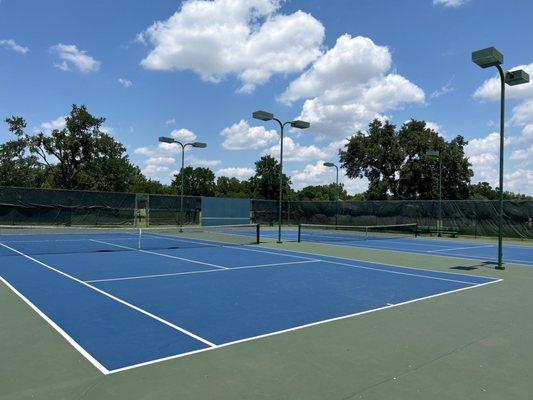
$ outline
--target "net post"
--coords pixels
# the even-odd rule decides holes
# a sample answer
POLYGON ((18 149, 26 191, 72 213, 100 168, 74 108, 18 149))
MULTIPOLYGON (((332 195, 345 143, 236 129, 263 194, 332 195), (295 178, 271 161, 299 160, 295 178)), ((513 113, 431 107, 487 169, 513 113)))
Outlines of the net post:
POLYGON ((136 249, 141 250, 142 248, 141 242, 142 240, 142 228, 139 228, 138 237, 138 248, 136 249))
POLYGON ((418 237, 419 234, 418 223, 415 223, 414 229, 415 233, 414 231, 415 238, 418 237))
POLYGON ((260 224, 256 224, 256 244, 260 244, 260 224))
POLYGON ((300 243, 301 241, 301 224, 298 224, 297 242, 300 243))

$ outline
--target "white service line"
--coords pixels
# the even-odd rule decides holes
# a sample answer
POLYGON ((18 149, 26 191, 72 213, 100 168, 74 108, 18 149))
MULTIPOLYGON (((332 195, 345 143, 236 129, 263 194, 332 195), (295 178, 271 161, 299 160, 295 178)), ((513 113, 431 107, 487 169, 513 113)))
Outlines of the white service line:
POLYGON ((305 261, 295 261, 291 262, 279 263, 264 264, 243 266, 224 269, 225 270, 219 269, 192 271, 169 273, 148 275, 144 275, 125 277, 110 278, 104 279, 88 280, 84 282, 90 283, 118 281, 141 279, 145 279, 162 277, 175 276, 197 274, 229 271, 247 269, 261 268, 288 265, 300 264, 309 263, 322 262, 322 260, 307 260, 305 261))
POLYGON ((302 329, 331 322, 380 311, 405 305, 421 301, 463 291, 488 285, 500 282, 503 279, 498 279, 493 281, 448 291, 435 294, 398 303, 392 304, 377 308, 332 318, 314 322, 282 330, 247 338, 225 343, 212 347, 166 357, 132 365, 110 371, 111 374, 157 363, 182 357, 226 347, 241 343, 290 332, 293 332, 302 329))
POLYGON ((435 252, 451 251, 458 250, 472 249, 483 248, 494 247, 497 245, 476 245, 478 246, 459 247, 448 247, 443 249, 433 250, 427 250, 426 252, 430 253, 435 252))
POLYGON ((187 330, 143 309, 125 301, 103 290, 89 284, 77 278, 32 257, 28 255, 2 243, 0 245, 40 265, 61 275, 93 290, 107 297, 141 313, 166 325, 199 341, 212 347, 217 345, 197 335, 187 330))
POLYGON ((158 253, 153 251, 146 250, 133 248, 134 247, 125 246, 107 242, 94 239, 89 239, 92 241, 107 245, 141 252, 149 254, 152 254, 168 258, 176 259, 193 263, 214 267, 220 269, 230 269, 229 267, 225 267, 220 265, 209 263, 191 259, 175 256, 170 255, 162 253, 158 253))

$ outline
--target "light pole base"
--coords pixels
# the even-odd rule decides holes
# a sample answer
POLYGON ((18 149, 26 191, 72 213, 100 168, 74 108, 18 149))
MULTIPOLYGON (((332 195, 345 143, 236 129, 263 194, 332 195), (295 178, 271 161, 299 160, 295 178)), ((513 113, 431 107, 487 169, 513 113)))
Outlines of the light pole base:
POLYGON ((497 265, 495 268, 495 269, 500 270, 505 270, 505 266, 503 265, 497 265))
POLYGON ((280 241, 276 241, 277 244, 281 244, 284 242, 280 241))

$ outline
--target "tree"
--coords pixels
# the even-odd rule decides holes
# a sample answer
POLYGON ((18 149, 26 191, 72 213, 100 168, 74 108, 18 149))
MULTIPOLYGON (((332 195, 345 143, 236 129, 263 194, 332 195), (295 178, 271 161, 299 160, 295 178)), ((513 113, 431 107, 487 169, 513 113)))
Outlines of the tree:
POLYGON ((219 197, 242 198, 246 198, 250 197, 250 192, 249 183, 246 181, 241 181, 234 177, 228 177, 222 176, 217 178, 216 187, 216 196, 219 197))
POLYGON ((426 200, 438 198, 439 182, 439 160, 426 157, 426 152, 433 150, 439 150, 442 164, 442 195, 444 199, 469 199, 469 183, 473 173, 470 168, 470 164, 464 153, 464 148, 467 143, 462 136, 458 136, 448 142, 436 132, 427 126, 424 121, 410 120, 402 126, 398 134, 400 145, 405 155, 405 160, 399 171, 398 197, 405 199, 421 199, 426 200))
POLYGON ((136 193, 161 194, 175 194, 175 191, 168 185, 163 184, 158 181, 150 179, 146 179, 143 175, 142 179, 134 183, 130 186, 128 191, 136 193))
POLYGON ((448 142, 436 132, 427 126, 424 121, 411 120, 404 124, 397 133, 394 124, 374 120, 369 125, 368 133, 359 132, 350 138, 344 149, 340 151, 341 162, 349 178, 359 178, 366 177, 369 181, 369 187, 364 196, 368 199, 438 199, 439 161, 425 156, 428 150, 438 150, 442 159, 442 177, 443 199, 465 199, 469 197, 469 183, 473 173, 463 150, 467 143, 461 135, 448 142))
MULTIPOLYGON (((214 196, 216 187, 215 180, 215 175, 213 171, 208 168, 201 167, 195 168, 189 166, 184 168, 183 172, 184 174, 184 195, 197 196, 214 196)), ((181 194, 181 171, 175 175, 171 185, 175 193, 181 194)))
POLYGON ((397 196, 398 188, 398 173, 405 157, 404 152, 400 145, 394 126, 387 121, 383 123, 375 118, 369 125, 368 133, 360 131, 351 137, 343 150, 339 152, 341 164, 349 178, 353 179, 366 177, 369 181, 369 187, 366 193, 367 199, 384 199, 397 196))
MULTIPOLYGON (((332 184, 326 185, 306 186, 299 191, 295 192, 294 196, 295 200, 310 201, 335 201, 337 194, 337 188, 335 183, 330 183, 332 184)), ((340 198, 342 201, 348 197, 347 193, 342 183, 341 182, 339 190, 340 198)))
POLYGON ((0 186, 17 186, 32 187, 41 186, 46 179, 46 171, 38 161, 37 157, 28 153, 27 148, 27 141, 24 137, 24 131, 26 124, 22 118, 13 117, 6 120, 10 125, 10 131, 18 137, 14 140, 8 141, 0 146, 0 186))
MULTIPOLYGON (((498 200, 499 196, 499 188, 494 188, 487 182, 479 182, 469 186, 470 198, 474 200, 498 200)), ((514 193, 509 191, 504 191, 504 200, 529 200, 533 199, 533 197, 527 195, 514 193)))
POLYGON ((13 117, 6 120, 10 127, 10 131, 14 132, 20 141, 24 141, 28 152, 45 170, 50 182, 50 186, 68 189, 85 189, 123 191, 128 190, 129 186, 143 179, 142 175, 139 169, 130 163, 124 146, 109 135, 101 130, 104 118, 95 117, 88 112, 86 107, 73 105, 70 114, 65 119, 65 129, 55 129, 49 134, 42 132, 32 135, 24 133, 25 121, 20 117, 13 117))
MULTIPOLYGON (((264 155, 255 164, 255 175, 251 177, 249 181, 251 189, 251 193, 254 198, 263 199, 279 199, 279 186, 280 166, 278 161, 270 155, 264 155)), ((282 189, 284 197, 288 197, 291 190, 290 186, 291 181, 284 173, 282 176, 282 189)))

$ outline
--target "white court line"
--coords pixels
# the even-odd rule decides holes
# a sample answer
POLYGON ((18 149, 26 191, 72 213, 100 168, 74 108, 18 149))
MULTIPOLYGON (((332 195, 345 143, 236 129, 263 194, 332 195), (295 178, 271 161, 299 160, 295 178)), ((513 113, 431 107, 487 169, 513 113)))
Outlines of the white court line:
MULTIPOLYGON (((318 257, 323 257, 356 262, 362 262, 377 265, 382 265, 416 271, 425 271, 450 275, 466 276, 470 276, 463 273, 433 270, 428 268, 416 267, 411 267, 381 262, 377 262, 365 260, 343 257, 320 254, 321 253, 312 253, 289 249, 275 249, 268 247, 273 250, 272 252, 253 249, 243 245, 243 250, 263 252, 280 255, 292 256, 283 252, 289 252, 301 254, 314 255, 318 257)), ((488 279, 497 279, 493 277, 482 275, 471 275, 476 277, 488 279)), ((450 256, 448 257, 464 260, 466 257, 456 257, 450 256)), ((425 254, 418 252, 414 253, 412 252, 409 254, 425 254)), ((307 257, 299 257, 305 259, 307 257)), ((344 245, 339 247, 345 247, 344 245)), ((298 257, 297 255, 292 257, 298 257)))
POLYGON ((472 289, 496 283, 503 281, 503 279, 498 279, 493 281, 448 291, 436 294, 414 299, 399 303, 387 305, 382 307, 332 318, 314 322, 286 329, 234 341, 218 345, 212 347, 166 357, 128 366, 110 371, 111 374, 157 363, 170 360, 204 352, 222 348, 238 344, 285 333, 297 331, 301 329, 324 324, 357 316, 368 314, 413 303, 450 294, 472 289))
POLYGON ((101 372, 106 375, 111 372, 106 368, 91 355, 58 325, 52 320, 34 304, 1 276, 0 277, 0 281, 8 287, 12 291, 21 299, 43 319, 75 348, 79 352, 92 364, 101 372))
POLYGON ((181 327, 163 319, 160 317, 115 296, 107 292, 81 280, 58 269, 44 263, 30 256, 0 242, 0 245, 40 265, 61 275, 93 290, 132 309, 133 309, 172 328, 212 347, 217 345, 181 327))
MULTIPOLYGON (((446 254, 441 255, 429 253, 426 251, 414 249, 410 250, 403 250, 392 248, 368 245, 366 246, 359 243, 368 243, 364 241, 361 241, 356 244, 338 244, 319 242, 307 242, 305 243, 322 246, 330 246, 355 249, 360 248, 368 249, 377 251, 398 252, 412 255, 421 254, 419 255, 438 256, 462 260, 466 259, 476 261, 486 261, 487 257, 477 257, 470 254, 466 255, 454 254, 456 255, 446 254)), ((525 265, 532 265, 532 261, 526 260, 510 259, 504 257, 504 262, 511 263, 515 263, 525 265)), ((375 262, 374 264, 379 264, 396 266, 398 265, 383 263, 379 263, 375 262)), ((287 251, 308 254, 304 252, 292 250, 284 250, 287 251)), ((341 258, 342 257, 330 256, 326 256, 329 257, 341 258)), ((409 268, 411 267, 398 266, 402 268, 409 268)), ((454 273, 452 272, 444 272, 447 273, 454 273)), ((421 269, 420 267, 415 269, 421 269)))
POLYGON ((224 270, 220 269, 193 271, 170 273, 148 275, 144 275, 125 277, 112 278, 102 279, 90 280, 84 281, 90 283, 102 282, 119 281, 141 279, 145 279, 162 277, 175 276, 197 274, 217 272, 224 272, 236 270, 249 269, 270 267, 299 264, 309 263, 322 262, 322 260, 318 260, 295 261, 291 262, 279 263, 264 264, 243 266, 238 267, 228 268, 224 270))
POLYGON ((429 253, 436 252, 449 251, 460 250, 471 249, 484 248, 493 247, 497 246, 493 244, 491 245, 482 245, 463 247, 450 247, 442 249, 434 250, 428 250, 425 252, 429 253))
POLYGON ((170 255, 162 253, 158 253, 153 251, 138 249, 130 247, 107 242, 94 239, 89 239, 92 241, 104 244, 111 246, 137 251, 149 254, 152 254, 168 258, 176 259, 189 262, 198 264, 205 265, 221 269, 228 269, 230 268, 219 265, 200 261, 181 257, 175 256, 170 255))

